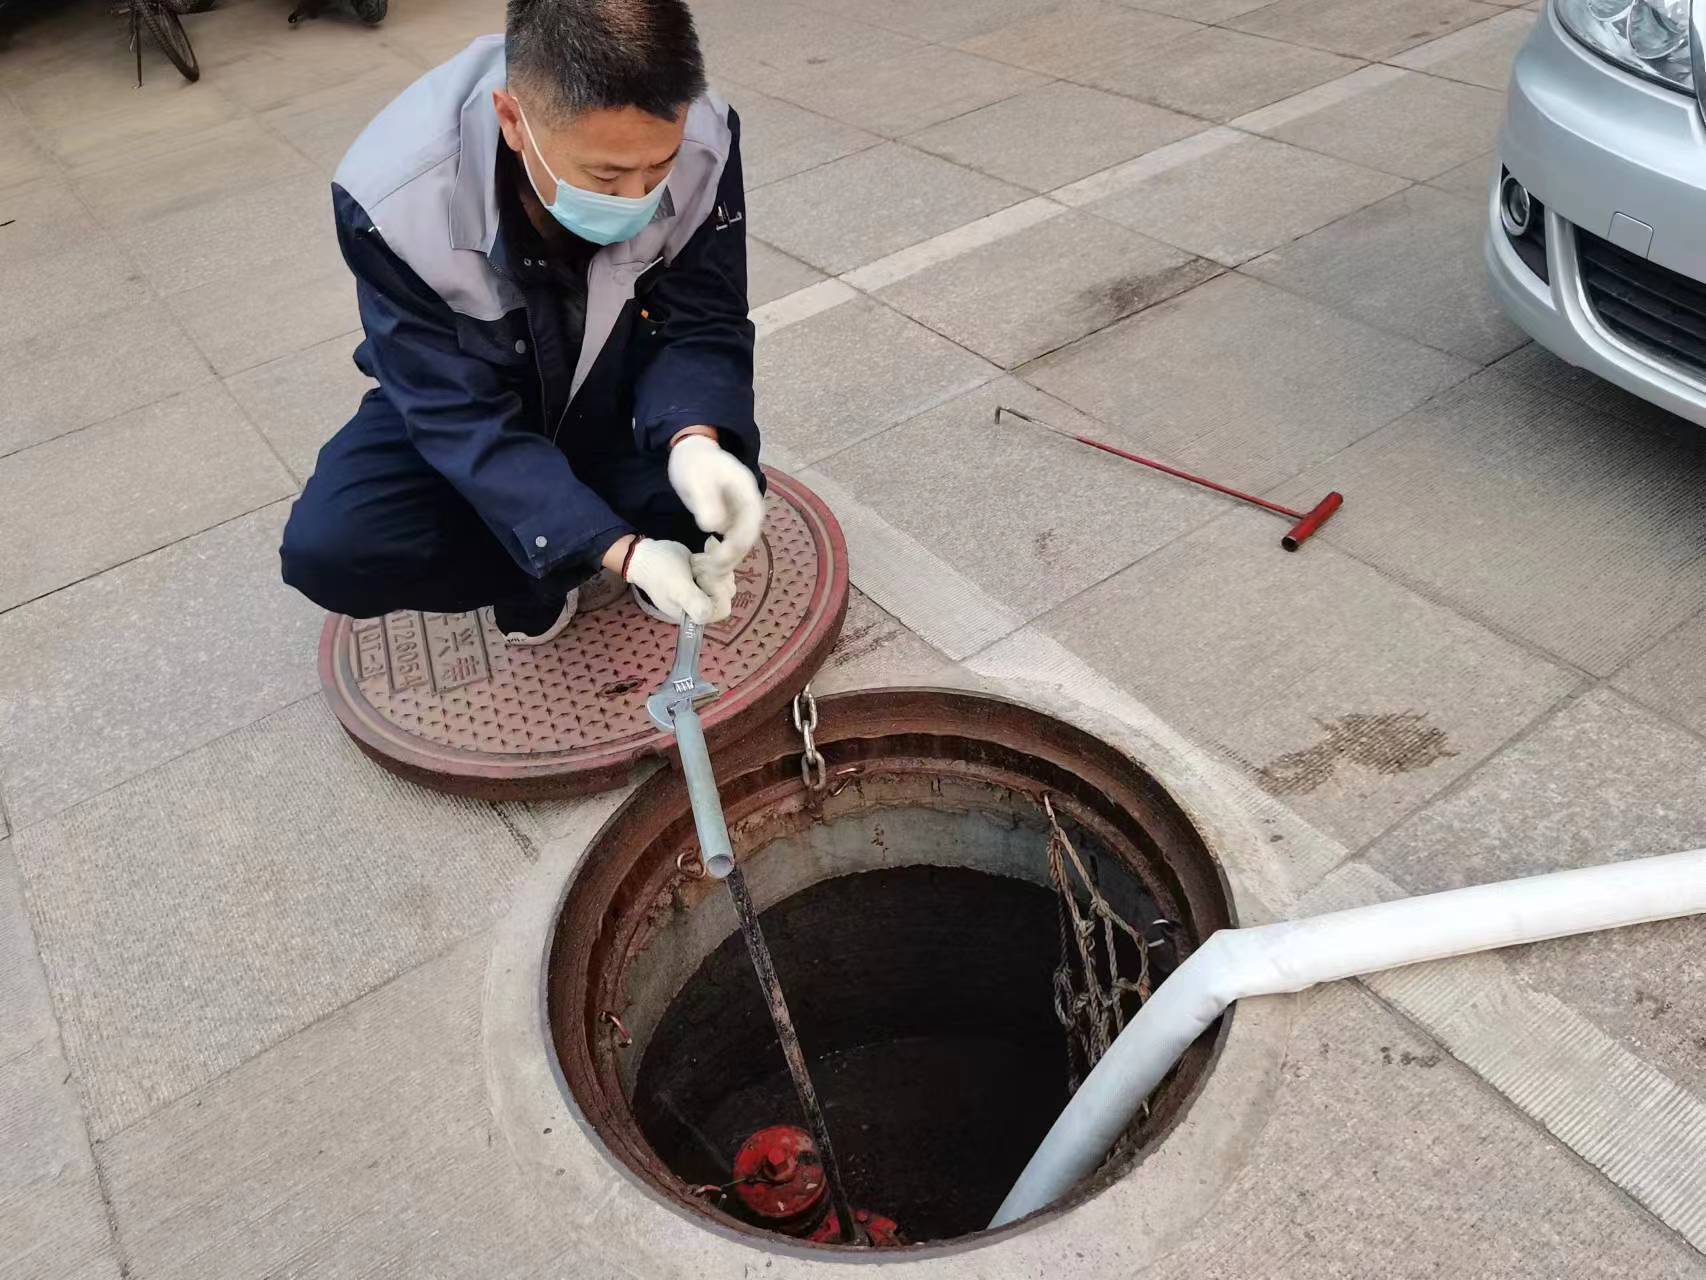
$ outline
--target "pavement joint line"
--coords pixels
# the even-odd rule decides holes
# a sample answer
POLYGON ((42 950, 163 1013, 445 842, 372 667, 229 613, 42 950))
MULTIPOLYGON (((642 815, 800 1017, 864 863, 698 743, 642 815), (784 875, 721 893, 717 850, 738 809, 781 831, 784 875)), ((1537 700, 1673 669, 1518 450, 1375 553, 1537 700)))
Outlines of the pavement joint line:
MULTIPOLYGON (((1367 974, 1359 980, 1400 1013, 1425 1030, 1457 1059, 1696 1249, 1706 1254, 1706 1104, 1557 998, 1525 986, 1496 952, 1367 974)), ((1351 862, 1322 882, 1298 904, 1310 914, 1407 896, 1407 889, 1365 864, 1351 862)))
POLYGON ((858 290, 870 293, 937 265, 1015 234, 1068 211, 1066 207, 1045 196, 1036 196, 935 236, 840 275, 836 278, 858 290))
POLYGON ((8 604, 0 604, 0 617, 88 582, 112 571, 134 563, 202 535, 257 514, 281 503, 293 503, 299 495, 300 489, 268 500, 255 507, 236 513, 100 568, 27 598, 8 604))
POLYGON ((839 279, 832 278, 817 282, 766 303, 750 312, 750 318, 760 338, 840 305, 858 296, 857 291, 839 279))
POLYGON ((1078 207, 1131 188, 1157 175, 1247 139, 1247 134, 1221 124, 1173 142, 1048 192, 1049 197, 1066 205, 1078 207))
POLYGON ((1228 121, 1228 127, 1256 134, 1265 134, 1300 119, 1338 105, 1415 73, 1399 67, 1376 63, 1358 69, 1343 76, 1228 121))
POLYGON ((1422 71, 1452 57, 1478 50, 1489 29, 1520 26, 1525 32, 1535 26, 1535 15, 1523 9, 1507 9, 1491 17, 1393 55, 1383 60, 1385 64, 1415 71, 1422 71))

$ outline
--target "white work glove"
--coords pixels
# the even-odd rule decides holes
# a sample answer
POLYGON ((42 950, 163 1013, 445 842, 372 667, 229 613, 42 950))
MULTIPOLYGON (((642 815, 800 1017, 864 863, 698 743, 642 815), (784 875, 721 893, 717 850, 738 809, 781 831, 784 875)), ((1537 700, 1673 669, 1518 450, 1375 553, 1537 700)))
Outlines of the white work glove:
POLYGON ((706 539, 704 550, 691 556, 691 566, 695 580, 700 588, 713 602, 713 621, 721 621, 730 615, 736 588, 736 582, 733 565, 728 564, 720 540, 714 536, 706 539))
POLYGON ((692 554, 686 546, 678 542, 643 538, 634 549, 627 565, 626 580, 645 594, 660 613, 679 623, 684 616, 703 624, 719 621, 729 613, 726 605, 719 616, 716 604, 696 583, 692 567, 692 554))
POLYGON ((668 465, 669 482, 702 531, 719 536, 714 551, 707 542, 705 572, 713 577, 731 573, 755 546, 762 529, 765 507, 755 476, 739 459, 724 450, 715 440, 692 434, 672 445, 668 465))

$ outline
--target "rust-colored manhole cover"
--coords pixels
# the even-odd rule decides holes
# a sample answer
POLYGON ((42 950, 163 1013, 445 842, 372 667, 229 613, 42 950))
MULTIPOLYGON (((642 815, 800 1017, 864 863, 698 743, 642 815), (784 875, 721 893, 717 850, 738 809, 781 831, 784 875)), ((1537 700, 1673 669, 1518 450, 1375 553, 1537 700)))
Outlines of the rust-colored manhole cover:
MULTIPOLYGON (((582 588, 579 614, 557 641, 534 648, 506 646, 487 614, 400 612, 373 619, 327 618, 319 659, 324 692, 340 720, 362 749, 394 772, 442 790, 490 798, 579 794, 620 784, 639 760, 668 751, 673 741, 650 722, 644 703, 670 669, 677 628, 641 613, 625 586, 607 574, 582 588)), ((731 618, 708 630, 701 670, 723 693, 705 709, 705 726, 712 745, 742 735, 759 719, 779 712, 809 679, 837 640, 849 589, 845 542, 834 518, 818 497, 786 475, 771 471, 765 537, 737 572, 739 588, 731 618)))

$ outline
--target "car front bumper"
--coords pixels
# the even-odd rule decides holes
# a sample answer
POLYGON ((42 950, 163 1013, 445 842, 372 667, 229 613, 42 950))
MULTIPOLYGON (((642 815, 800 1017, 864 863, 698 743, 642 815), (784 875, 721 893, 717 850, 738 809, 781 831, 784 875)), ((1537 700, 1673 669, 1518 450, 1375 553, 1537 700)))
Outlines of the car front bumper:
POLYGON ((1520 259, 1500 223, 1497 174, 1489 199, 1485 255, 1495 292, 1517 325, 1558 356, 1698 424, 1706 426, 1706 374, 1607 324, 1596 308, 1582 268, 1578 230, 1602 239, 1619 239, 1612 222, 1618 215, 1652 228, 1650 245, 1633 245, 1646 261, 1689 281, 1706 281, 1706 128, 1696 99, 1631 76, 1589 51, 1566 32, 1548 7, 1515 62, 1499 149, 1501 165, 1545 205, 1548 280, 1543 280, 1520 259))

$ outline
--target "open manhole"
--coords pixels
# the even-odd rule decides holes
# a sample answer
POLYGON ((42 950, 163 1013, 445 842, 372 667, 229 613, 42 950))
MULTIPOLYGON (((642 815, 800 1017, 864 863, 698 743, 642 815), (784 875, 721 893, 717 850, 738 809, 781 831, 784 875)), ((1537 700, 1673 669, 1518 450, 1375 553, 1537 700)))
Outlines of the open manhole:
MULTIPOLYGON (((1159 981, 1213 931, 1233 923, 1225 883, 1203 839, 1165 788, 1112 745, 1025 706, 963 691, 902 689, 850 693, 824 699, 817 743, 828 761, 828 786, 814 798, 800 780, 800 741, 784 716, 722 749, 715 759, 734 848, 752 892, 820 1094, 853 1204, 893 1220, 915 1246, 976 1239, 1069 1096, 1069 1038, 1056 1016, 1054 982, 1063 947, 1061 901, 1049 878, 1047 798, 1106 902, 1149 937, 1150 980, 1159 981)), ((595 837, 570 887, 552 940, 546 989, 552 1037, 570 1091, 609 1152, 657 1194, 713 1225, 764 1235, 768 1227, 730 1187, 742 1143, 772 1126, 803 1122, 723 885, 691 875, 696 842, 682 779, 665 771, 640 787, 595 837)), ((1094 1193, 1159 1142, 1188 1106, 1215 1054, 1224 1026, 1193 1045, 1101 1170, 1051 1213, 1094 1193)), ((1117 946, 1126 973, 1135 971, 1135 943, 1117 946)))

